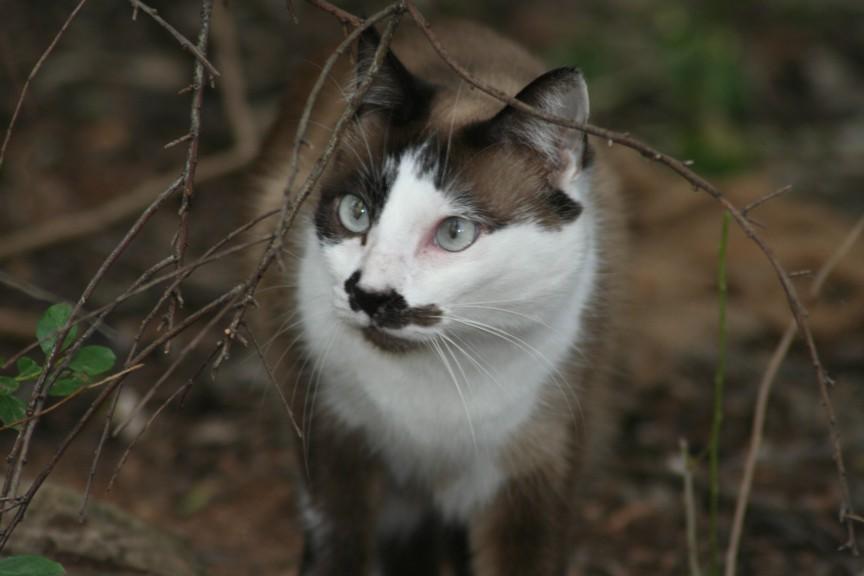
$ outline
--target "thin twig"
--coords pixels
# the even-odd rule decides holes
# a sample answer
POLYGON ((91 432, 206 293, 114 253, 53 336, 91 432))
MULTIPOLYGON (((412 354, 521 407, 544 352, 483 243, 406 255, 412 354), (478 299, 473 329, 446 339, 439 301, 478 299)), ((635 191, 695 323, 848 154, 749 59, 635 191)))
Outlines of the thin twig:
MULTIPOLYGON (((159 193, 176 180, 178 169, 147 180, 132 190, 94 208, 79 212, 62 214, 43 223, 30 226, 0 238, 0 262, 22 255, 103 231, 111 226, 131 218, 148 206, 159 193)), ((199 163, 197 173, 197 182, 201 184, 235 171, 246 165, 252 157, 247 151, 231 150, 202 158, 199 163)))
POLYGON ((268 379, 274 389, 282 402, 288 416, 298 438, 303 439, 303 434, 302 430, 298 424, 292 407, 268 363, 266 357, 253 332, 247 328, 246 332, 253 345, 261 363, 267 373, 268 379))
MULTIPOLYGON (((227 10, 217 10, 212 23, 215 54, 223 75, 220 83, 224 113, 233 135, 233 145, 230 151, 202 157, 198 164, 196 181, 199 185, 237 170, 245 166, 254 156, 258 140, 254 119, 245 95, 246 85, 233 26, 227 10)), ((25 254, 84 236, 100 232, 114 224, 131 217, 144 208, 160 190, 164 189, 176 176, 178 170, 173 170, 165 175, 154 177, 128 193, 83 212, 62 215, 42 224, 38 224, 0 238, 0 261, 25 254)), ((194 89, 194 85, 190 85, 190 91, 194 89)))
POLYGON ((38 73, 42 66, 54 49, 72 22, 88 0, 80 0, 68 16, 61 27, 58 31, 49 45, 37 61, 31 70, 22 88, 17 101, 11 118, 7 127, 3 142, 0 146, 0 170, 2 170, 5 158, 7 148, 29 87, 31 82, 38 73))
POLYGON ((687 441, 683 438, 679 440, 682 463, 683 493, 683 501, 685 513, 685 517, 686 535, 690 576, 701 576, 701 571, 699 561, 699 555, 693 483, 691 462, 688 445, 687 441))
MULTIPOLYGON (((220 310, 196 335, 183 349, 168 368, 153 385, 148 392, 148 399, 162 383, 166 381, 186 358, 190 352, 194 350, 211 330, 224 316, 231 308, 230 302, 220 310)), ((173 393, 169 397, 151 416, 143 427, 123 452, 108 482, 107 491, 111 491, 122 468, 138 441, 149 429, 151 425, 169 403, 185 389, 185 385, 173 393)), ((232 290, 225 296, 235 297, 240 294, 240 290, 232 290)), ((138 406, 143 406, 143 402, 138 406)))
MULTIPOLYGON (((216 309, 223 308, 215 318, 221 318, 225 311, 230 308, 236 298, 243 290, 243 285, 238 285, 184 319, 184 321, 163 334, 140 352, 130 362, 137 363, 142 361, 159 347, 193 324, 199 319, 216 309)), ((165 379, 164 374, 148 391, 144 396, 129 413, 124 421, 115 428, 112 434, 115 438, 123 430, 151 399, 165 379)))
POLYGON ((54 411, 63 405, 76 398, 85 392, 105 385, 127 375, 144 367, 144 364, 136 364, 94 383, 79 388, 72 393, 36 414, 21 419, 0 427, 0 432, 17 427, 35 418, 40 418, 54 411))
MULTIPOLYGON (((54 363, 59 359, 62 346, 77 314, 79 314, 107 272, 125 251, 158 209, 178 188, 180 184, 179 179, 161 193, 139 217, 124 237, 105 259, 84 290, 75 305, 68 319, 58 332, 55 343, 47 358, 42 372, 34 385, 26 413, 28 417, 41 411, 47 397, 47 392, 57 377, 69 363, 76 352, 95 329, 98 322, 89 328, 73 342, 58 369, 54 371, 54 363)), ((32 438, 39 420, 35 418, 28 421, 19 433, 6 459, 7 473, 0 498, 16 494, 23 468, 26 463, 32 438)))
POLYGON ((718 355, 714 379, 713 415, 709 446, 709 570, 711 576, 720 576, 718 532, 720 488, 719 479, 719 446, 724 414, 724 392, 727 357, 727 302, 728 298, 727 275, 727 255, 731 217, 728 212, 724 212, 722 218, 721 235, 717 265, 718 335, 718 355))
MULTIPOLYGON (((744 523, 764 432, 765 418, 771 390, 777 374, 790 348, 797 330, 797 326, 794 321, 790 321, 771 357, 760 382, 754 414, 749 446, 744 469, 739 486, 735 509, 725 563, 725 576, 736 576, 737 560, 744 523)), ((824 264, 811 284, 809 296, 812 302, 816 302, 827 279, 836 266, 849 252, 864 232, 864 215, 862 215, 838 247, 824 264)), ((858 517, 850 513, 849 519, 855 521, 858 517)))
MULTIPOLYGON (((296 199, 292 201, 291 188, 286 187, 280 212, 280 218, 273 238, 260 260, 254 273, 246 283, 246 292, 227 330, 226 342, 214 364, 214 369, 218 369, 222 362, 229 357, 231 344, 237 334, 239 326, 249 305, 253 302, 256 290, 272 262, 283 248, 282 243, 285 235, 292 225, 302 205, 311 193, 327 166, 350 121, 354 117, 363 97, 371 85, 388 49, 404 8, 404 0, 390 5, 366 21, 346 37, 330 58, 334 59, 357 39, 362 32, 379 20, 389 17, 390 19, 368 70, 337 121, 326 147, 312 169, 296 199)), ((315 104, 311 94, 307 103, 307 109, 315 104)), ((327 70, 326 65, 322 75, 327 70)))
MULTIPOLYGON (((182 183, 181 205, 178 214, 179 219, 178 228, 172 244, 175 268, 182 267, 188 249, 191 206, 194 194, 195 178, 198 162, 201 125, 201 110, 205 83, 203 61, 196 60, 192 77, 194 89, 191 102, 190 114, 189 143, 185 165, 181 175, 182 183)), ((212 0, 201 0, 201 22, 196 47, 202 54, 206 54, 210 31, 210 27, 213 4, 212 0)), ((172 293, 164 323, 169 329, 173 326, 178 309, 183 307, 183 298, 179 283, 172 293)), ((170 341, 167 341, 165 353, 169 353, 170 341)))
POLYGON ((792 189, 792 185, 788 185, 782 187, 763 196, 746 205, 741 211, 742 215, 747 216, 749 212, 762 205, 763 204, 784 194, 792 189))
POLYGON ((51 459, 35 478, 26 492, 20 499, 20 504, 17 508, 14 516, 7 527, 0 532, 0 550, 4 549, 16 526, 22 521, 31 502, 42 485, 54 469, 71 444, 80 433, 104 401, 124 379, 120 378, 104 388, 85 413, 76 423, 61 443, 51 459))
POLYGON ((170 33, 181 45, 185 49, 192 53, 200 63, 206 67, 211 76, 215 77, 219 77, 220 73, 206 57, 202 50, 186 38, 175 28, 160 16, 156 9, 139 0, 129 0, 134 10, 133 15, 139 10, 147 14, 162 27, 170 33))
POLYGON ((341 23, 350 25, 356 28, 364 25, 364 20, 340 8, 325 0, 306 0, 311 4, 325 12, 330 14, 337 18, 341 23))

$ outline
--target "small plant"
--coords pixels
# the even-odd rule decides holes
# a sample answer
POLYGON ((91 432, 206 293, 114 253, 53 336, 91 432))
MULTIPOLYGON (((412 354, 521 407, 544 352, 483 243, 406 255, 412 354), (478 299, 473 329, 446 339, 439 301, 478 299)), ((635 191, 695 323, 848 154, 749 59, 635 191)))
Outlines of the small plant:
POLYGON ((62 576, 66 573, 64 569, 60 564, 39 556, 22 555, 8 557, 0 560, 0 576, 62 576))
MULTIPOLYGON (((48 392, 50 397, 67 397, 94 383, 94 378, 112 370, 117 358, 112 350, 104 346, 88 345, 80 347, 72 356, 67 367, 52 375, 53 384, 48 392)), ((0 375, 0 420, 4 427, 20 427, 27 418, 27 405, 17 394, 22 384, 35 381, 44 371, 44 366, 29 356, 23 356, 14 363, 17 372, 14 376, 0 375)), ((60 576, 66 573, 60 564, 39 556, 13 556, 0 560, 0 576, 60 576)), ((68 304, 60 303, 49 307, 37 323, 36 336, 43 355, 47 358, 56 344, 57 336, 71 316, 72 308, 68 304)), ((60 348, 60 360, 64 359, 78 334, 78 327, 73 324, 60 348)), ((0 366, 5 363, 0 358, 0 366)))
MULTIPOLYGON (((113 351, 107 347, 95 345, 89 345, 80 347, 73 355, 67 367, 60 372, 47 394, 56 397, 66 397, 93 383, 95 377, 110 371, 116 362, 116 357, 113 351)), ((26 416, 26 403, 16 395, 21 385, 34 381, 42 374, 44 367, 31 357, 23 356, 16 361, 17 374, 13 376, 0 375, 0 419, 4 426, 19 426, 26 416)), ((36 336, 43 354, 47 357, 56 343, 56 337, 71 315, 72 307, 65 303, 60 303, 49 307, 37 323, 36 336)), ((72 345, 78 333, 78 327, 73 324, 60 348, 61 355, 72 345)), ((0 358, 0 365, 4 364, 0 358)))

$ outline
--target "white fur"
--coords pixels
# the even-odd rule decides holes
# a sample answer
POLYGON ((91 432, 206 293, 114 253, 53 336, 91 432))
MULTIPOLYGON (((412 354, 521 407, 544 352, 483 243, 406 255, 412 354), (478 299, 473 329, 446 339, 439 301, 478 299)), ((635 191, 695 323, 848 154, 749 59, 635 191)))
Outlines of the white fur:
POLYGON ((569 397, 556 373, 573 346, 579 345, 582 318, 599 262, 594 240, 594 217, 585 177, 576 174, 563 188, 585 207, 581 218, 554 231, 532 223, 517 223, 479 237, 474 245, 459 253, 447 253, 430 242, 439 221, 461 211, 433 184, 430 176, 420 174, 415 155, 407 154, 403 158, 382 214, 369 233, 365 247, 357 238, 332 245, 319 243, 310 224, 299 276, 299 302, 307 345, 324 374, 316 402, 324 402, 349 427, 364 430, 375 450, 381 453, 398 481, 420 482, 428 486, 445 517, 463 519, 492 498, 504 479, 499 463, 500 450, 536 408, 541 391, 551 386, 562 392, 561 403, 569 403, 577 414, 576 399, 569 397), (443 310, 445 318, 433 327, 411 326, 392 332, 402 337, 430 342, 441 333, 451 340, 401 355, 382 352, 364 339, 357 327, 369 324, 365 314, 351 311, 342 284, 356 269, 362 270, 360 285, 367 290, 396 289, 412 307, 434 304, 443 310), (468 322, 482 322, 517 338, 523 345, 461 323, 453 315, 468 322), (319 297, 332 292, 332 302, 319 297))

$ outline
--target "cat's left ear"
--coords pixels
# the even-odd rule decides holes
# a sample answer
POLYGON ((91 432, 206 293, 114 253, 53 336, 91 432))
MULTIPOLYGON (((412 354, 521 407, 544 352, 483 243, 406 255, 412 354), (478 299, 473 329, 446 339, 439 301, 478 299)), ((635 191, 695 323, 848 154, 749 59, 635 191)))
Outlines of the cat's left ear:
MULTIPOLYGON (((404 123, 418 118, 427 110, 433 90, 432 86, 416 77, 408 70, 389 48, 386 53, 369 88, 365 94, 358 110, 359 116, 368 112, 385 113, 393 123, 404 123)), ((363 82, 370 69, 381 40, 380 34, 371 26, 363 32, 358 40, 357 63, 355 73, 355 81, 357 85, 363 82)))
MULTIPOLYGON (((507 106, 489 122, 499 137, 509 138, 538 152, 554 166, 573 176, 589 164, 591 154, 587 141, 587 135, 581 131, 560 126, 507 106)), ((580 70, 574 67, 562 67, 543 74, 530 83, 517 94, 516 98, 548 114, 566 118, 577 123, 586 123, 589 116, 589 97, 586 83, 580 70)))

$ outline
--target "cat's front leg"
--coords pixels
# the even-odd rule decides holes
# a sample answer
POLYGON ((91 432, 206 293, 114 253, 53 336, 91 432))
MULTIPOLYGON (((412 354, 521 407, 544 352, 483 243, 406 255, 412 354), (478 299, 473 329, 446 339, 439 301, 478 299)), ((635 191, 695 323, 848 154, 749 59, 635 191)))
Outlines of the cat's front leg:
MULTIPOLYGON (((304 548, 299 576, 367 576, 373 573, 375 544, 374 526, 380 497, 380 466, 372 459, 360 435, 344 430, 332 429, 325 425, 318 425, 308 435, 309 444, 301 449, 306 451, 301 460, 306 462, 305 479, 300 505, 304 528, 304 548)), ((324 422, 333 422, 334 418, 319 418, 324 422)))
POLYGON ((570 555, 572 507, 559 483, 550 482, 541 475, 518 479, 512 479, 500 489, 493 502, 472 521, 470 538, 473 555, 473 576, 565 576, 570 555))

